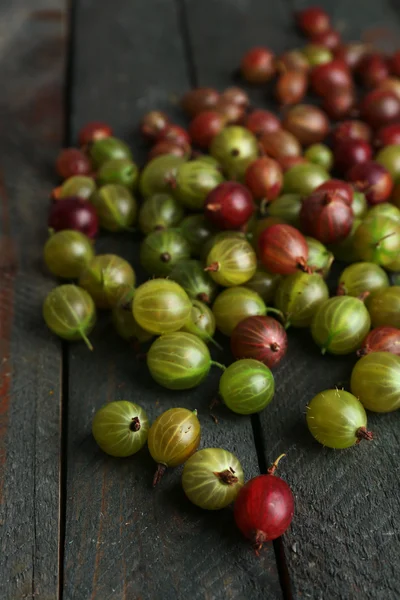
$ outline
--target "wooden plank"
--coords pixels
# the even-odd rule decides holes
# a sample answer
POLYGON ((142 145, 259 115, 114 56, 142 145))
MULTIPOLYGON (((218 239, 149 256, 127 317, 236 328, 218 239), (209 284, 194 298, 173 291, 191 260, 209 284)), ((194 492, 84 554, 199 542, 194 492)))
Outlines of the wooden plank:
MULTIPOLYGON (((181 405, 198 410, 203 432, 202 446, 223 446, 240 456, 248 478, 259 472, 250 419, 236 419, 222 410, 219 427, 209 418, 208 407, 218 387, 218 373, 214 372, 203 386, 190 392, 172 393, 157 386, 151 379, 143 362, 138 361, 130 347, 117 339, 106 316, 100 322, 92 337, 95 351, 91 354, 81 345, 71 346, 69 388, 67 512, 65 548, 65 574, 64 599, 79 600, 111 598, 117 600, 136 598, 166 600, 190 597, 202 599, 258 597, 279 598, 280 592, 274 556, 271 547, 257 560, 236 530, 230 510, 213 515, 196 509, 185 498, 180 485, 180 468, 168 473, 155 492, 150 488, 154 465, 146 450, 131 459, 118 461, 104 455, 97 448, 90 433, 93 414, 104 402, 116 399, 128 399, 143 405, 152 419, 168 408, 181 405)), ((112 4, 87 1, 78 5, 76 19, 73 106, 73 134, 85 121, 97 118, 108 120, 115 126, 117 133, 131 142, 138 160, 143 158, 136 130, 140 116, 152 108, 164 109, 178 122, 182 117, 173 100, 189 87, 188 66, 185 59, 177 7, 173 2, 137 0, 134 4, 121 0, 112 4)), ((136 267, 138 262, 138 242, 127 236, 103 236, 97 249, 120 253, 136 267)))
POLYGON ((65 3, 61 0, 17 0, 0 8, 0 77, 3 83, 0 105, 1 134, 0 139, 0 220, 1 224, 0 253, 0 496, 0 548, 1 562, 0 597, 9 600, 38 597, 47 600, 58 598, 59 504, 60 465, 61 345, 46 329, 41 317, 41 305, 46 294, 54 284, 45 273, 40 259, 46 231, 49 192, 54 184, 48 170, 62 142, 63 128, 62 94, 66 24, 65 3))

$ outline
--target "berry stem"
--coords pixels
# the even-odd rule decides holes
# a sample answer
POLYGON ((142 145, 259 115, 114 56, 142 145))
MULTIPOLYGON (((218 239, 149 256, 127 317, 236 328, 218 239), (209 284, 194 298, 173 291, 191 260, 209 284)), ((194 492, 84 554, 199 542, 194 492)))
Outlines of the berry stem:
POLYGON ((166 470, 166 466, 162 464, 158 464, 157 467, 153 480, 153 487, 155 487, 160 481, 164 474, 166 470))
POLYGON ((374 437, 372 432, 367 430, 365 426, 362 426, 357 430, 356 434, 357 440, 357 445, 363 439, 369 441, 373 440, 373 436, 374 437))
POLYGON ((279 316, 283 323, 284 321, 285 323, 285 318, 283 312, 277 309, 271 307, 267 307, 266 314, 268 314, 272 313, 277 315, 278 316, 279 316))
POLYGON ((284 453, 283 453, 275 460, 271 467, 267 471, 269 475, 274 475, 278 467, 278 465, 281 459, 287 455, 284 453))
POLYGON ((219 271, 220 266, 218 262, 214 262, 210 265, 205 267, 204 270, 205 271, 215 272, 219 271))
POLYGON ((213 474, 217 477, 218 477, 221 482, 229 486, 234 484, 238 482, 238 478, 234 475, 234 471, 230 469, 226 469, 226 470, 219 472, 214 472, 213 474))
POLYGON ((129 426, 130 431, 135 432, 139 431, 141 426, 140 421, 138 417, 133 417, 129 426))
POLYGON ((223 371, 225 371, 226 370, 226 366, 216 361, 211 361, 211 365, 215 366, 219 368, 223 371))
POLYGON ((89 339, 86 335, 84 331, 80 331, 80 334, 85 343, 89 349, 89 350, 93 351, 94 348, 89 339))

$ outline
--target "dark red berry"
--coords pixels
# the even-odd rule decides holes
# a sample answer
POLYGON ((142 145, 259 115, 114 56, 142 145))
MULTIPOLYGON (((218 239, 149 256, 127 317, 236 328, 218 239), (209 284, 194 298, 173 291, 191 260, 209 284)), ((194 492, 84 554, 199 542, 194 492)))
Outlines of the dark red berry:
POLYGON ((282 359, 286 353, 288 345, 287 335, 283 326, 276 320, 267 316, 250 316, 239 323, 235 328, 231 336, 231 350, 236 359, 251 358, 260 361, 270 368, 275 367, 282 359))
POLYGON ((308 245, 303 235, 296 229, 290 225, 282 224, 277 224, 269 227, 261 233, 258 240, 259 254, 261 261, 267 270, 273 273, 288 275, 297 271, 306 269, 308 254, 308 245))
POLYGON ((205 204, 205 215, 209 221, 213 223, 222 229, 238 229, 248 222, 254 211, 254 203, 251 195, 247 188, 241 184, 236 182, 225 182, 220 184, 208 194, 205 204))
POLYGON ((80 131, 78 135, 78 138, 80 146, 85 146, 91 142, 95 141, 109 137, 113 135, 113 129, 106 123, 98 121, 94 121, 85 125, 80 131))
POLYGON ((89 175, 92 170, 92 166, 90 160, 85 153, 78 149, 74 148, 66 148, 61 151, 56 161, 56 171, 59 176, 64 179, 77 175, 89 175))
POLYGON ((283 182, 283 177, 282 170, 278 162, 273 159, 266 157, 261 157, 250 164, 246 170, 245 177, 245 182, 255 199, 259 201, 272 201, 278 196, 282 188, 283 182))
POLYGON ((303 200, 300 215, 300 222, 302 230, 306 234, 315 238, 324 244, 330 244, 338 242, 346 238, 349 234, 351 230, 354 218, 352 209, 347 203, 343 201, 343 196, 337 192, 316 191, 303 200))
POLYGON ((275 56, 273 52, 267 48, 261 47, 255 47, 248 51, 243 57, 241 63, 241 73, 243 77, 247 82, 257 84, 267 83, 275 74, 275 56))
POLYGON ((194 145, 202 149, 208 149, 209 146, 214 137, 223 129, 225 122, 223 115, 215 111, 204 111, 196 116, 192 121, 189 127, 189 134, 194 145))
POLYGON ((369 161, 354 166, 350 169, 347 175, 347 180, 352 183, 356 190, 364 193, 369 204, 372 205, 387 201, 390 197, 394 185, 392 177, 385 167, 374 161, 369 161))
POLYGON ((98 218, 94 206, 89 202, 78 197, 68 197, 52 204, 49 215, 48 226, 55 231, 70 229, 76 230, 91 238, 95 237, 98 231, 98 218))

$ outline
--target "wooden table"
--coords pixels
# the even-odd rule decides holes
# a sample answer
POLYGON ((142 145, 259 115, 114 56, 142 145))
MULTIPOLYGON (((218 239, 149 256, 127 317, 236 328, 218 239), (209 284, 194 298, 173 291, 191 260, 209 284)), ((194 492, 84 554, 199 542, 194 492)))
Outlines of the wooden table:
MULTIPOLYGON (((231 75, 245 49, 263 43, 278 52, 303 43, 293 28, 292 11, 309 3, 298 0, 81 0, 68 4, 63 0, 15 0, 0 7, 0 126, 1 275, 0 312, 0 599, 80 600, 271 599, 279 598, 392 600, 400 597, 399 555, 399 413, 368 417, 377 440, 343 452, 321 448, 307 432, 304 416, 306 403, 318 390, 348 383, 354 357, 322 357, 306 333, 290 332, 290 350, 284 363, 276 372, 277 392, 271 407, 252 419, 236 417, 221 408, 216 426, 206 410, 217 388, 218 373, 213 373, 207 383, 189 393, 170 393, 152 383, 144 365, 113 332, 107 315, 101 318, 92 338, 96 350, 91 354, 83 344, 65 345, 47 331, 41 317, 41 303, 54 284, 42 265, 41 252, 45 240, 49 192, 56 183, 51 169, 60 146, 74 144, 79 126, 92 119, 106 119, 133 147, 139 162, 147 152, 137 134, 138 119, 149 109, 162 108, 177 122, 182 121, 176 98, 191 86, 210 85, 222 89, 232 83, 231 75), (296 516, 287 534, 256 557, 234 527, 231 510, 209 515, 189 504, 180 487, 180 469, 170 472, 154 492, 150 485, 154 465, 145 450, 131 459, 117 461, 100 453, 90 434, 93 414, 105 401, 125 398, 144 405, 152 418, 171 406, 197 407, 203 430, 203 447, 223 446, 238 455, 249 478, 264 470, 282 452, 288 453, 279 473, 289 482, 296 496, 296 516)), ((357 39, 365 29, 390 51, 400 39, 400 0, 323 0, 346 40, 357 39)), ((119 253, 137 264, 138 240, 128 236, 101 236, 96 249, 119 253)), ((253 101, 267 107, 266 93, 252 90, 253 101)))

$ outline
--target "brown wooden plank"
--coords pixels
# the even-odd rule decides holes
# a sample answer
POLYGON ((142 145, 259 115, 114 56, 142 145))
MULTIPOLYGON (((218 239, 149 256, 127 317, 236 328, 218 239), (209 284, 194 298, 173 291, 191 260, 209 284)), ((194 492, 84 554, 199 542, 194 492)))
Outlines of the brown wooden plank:
MULTIPOLYGON (((229 510, 213 515, 199 510, 189 504, 181 490, 179 469, 167 474, 157 490, 150 489, 154 465, 145 450, 131 459, 118 461, 104 455, 97 448, 90 434, 93 414, 106 400, 127 399, 143 404, 152 419, 167 408, 180 405, 198 409, 203 431, 202 446, 221 446, 238 454, 249 477, 259 472, 250 419, 236 419, 222 410, 219 427, 215 425, 208 415, 208 405, 215 395, 219 375, 215 371, 205 384, 190 392, 176 393, 168 392, 152 382, 144 363, 136 360, 133 350, 117 339, 105 315, 91 337, 96 350, 91 354, 81 345, 71 346, 69 388, 67 516, 65 547, 65 576, 64 599, 79 600, 111 598, 117 600, 136 598, 165 600, 190 597, 201 599, 260 597, 280 598, 280 591, 272 548, 267 549, 260 560, 256 559, 236 530, 229 510)), ((188 65, 185 59, 179 11, 174 3, 161 0, 128 2, 100 3, 89 0, 77 6, 73 102, 73 134, 87 120, 98 118, 110 121, 121 135, 131 142, 137 158, 144 157, 136 130, 140 116, 152 108, 164 109, 176 120, 183 119, 173 100, 189 86, 188 65)), ((138 261, 138 243, 129 236, 104 236, 98 244, 98 249, 119 253, 129 259, 136 268, 138 261)))
POLYGON ((65 3, 60 0, 33 0, 29 2, 17 0, 0 8, 0 77, 4 85, 0 101, 0 213, 1 217, 0 260, 0 544, 1 563, 0 596, 3 600, 38 597, 48 600, 58 598, 59 502, 61 345, 45 328, 41 315, 41 304, 47 292, 54 284, 44 272, 41 256, 46 230, 49 191, 54 184, 49 167, 62 142, 63 126, 62 90, 65 49, 66 18, 65 3))

